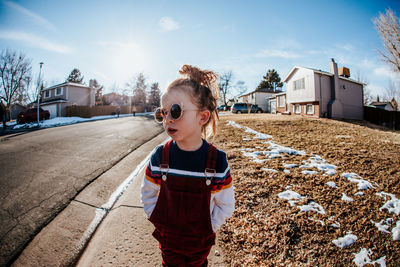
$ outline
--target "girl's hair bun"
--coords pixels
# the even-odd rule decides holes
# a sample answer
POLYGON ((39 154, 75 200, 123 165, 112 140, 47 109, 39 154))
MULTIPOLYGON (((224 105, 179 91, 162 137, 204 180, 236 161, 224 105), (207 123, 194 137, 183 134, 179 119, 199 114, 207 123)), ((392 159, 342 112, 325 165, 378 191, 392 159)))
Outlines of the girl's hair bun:
POLYGON ((183 76, 194 81, 200 85, 204 86, 210 89, 210 90, 212 94, 215 99, 218 99, 219 95, 218 77, 217 76, 213 71, 206 70, 202 70, 197 67, 195 67, 191 65, 186 65, 186 64, 182 66, 181 70, 179 70, 179 73, 183 76))

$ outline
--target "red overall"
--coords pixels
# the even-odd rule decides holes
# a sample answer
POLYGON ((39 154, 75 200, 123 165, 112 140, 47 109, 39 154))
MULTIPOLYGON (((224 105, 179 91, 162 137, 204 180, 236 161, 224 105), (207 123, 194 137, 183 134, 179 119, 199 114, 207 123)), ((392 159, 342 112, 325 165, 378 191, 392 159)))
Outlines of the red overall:
MULTIPOLYGON (((207 266, 207 257, 211 248, 215 243, 215 234, 212 229, 210 213, 211 185, 205 180, 213 177, 206 177, 205 179, 197 178, 179 177, 168 174, 168 168, 171 140, 164 145, 162 153, 162 161, 161 169, 162 175, 166 175, 166 180, 161 179, 161 187, 157 202, 154 210, 150 217, 150 221, 154 224, 155 228, 153 235, 160 243, 160 247, 162 251, 164 266, 207 266), (191 257, 197 257, 196 263, 191 263, 191 257)), ((206 170, 215 172, 217 153, 216 148, 210 144, 208 151, 206 170)))

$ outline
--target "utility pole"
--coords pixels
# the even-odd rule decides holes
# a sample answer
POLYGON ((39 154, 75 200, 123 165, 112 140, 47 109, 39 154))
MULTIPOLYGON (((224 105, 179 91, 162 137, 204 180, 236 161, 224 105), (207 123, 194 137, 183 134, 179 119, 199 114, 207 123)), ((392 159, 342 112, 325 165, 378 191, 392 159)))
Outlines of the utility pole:
POLYGON ((37 126, 39 127, 40 116, 39 115, 39 104, 41 88, 41 73, 42 67, 44 63, 42 62, 39 63, 40 65, 39 80, 38 85, 38 89, 37 87, 38 92, 37 99, 37 124, 38 124, 37 126))

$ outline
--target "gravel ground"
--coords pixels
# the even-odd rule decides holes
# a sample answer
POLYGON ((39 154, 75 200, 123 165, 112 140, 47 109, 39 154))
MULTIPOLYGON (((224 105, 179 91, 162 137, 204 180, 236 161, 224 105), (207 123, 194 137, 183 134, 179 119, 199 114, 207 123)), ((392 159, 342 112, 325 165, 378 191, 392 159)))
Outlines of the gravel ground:
MULTIPOLYGON (((274 266, 280 265, 285 266, 355 266, 355 255, 366 248, 369 257, 363 263, 379 263, 386 262, 386 266, 400 266, 400 241, 394 241, 392 231, 400 220, 400 214, 381 207, 392 198, 388 195, 376 195, 381 192, 392 193, 400 200, 400 132, 391 131, 364 123, 300 117, 261 114, 253 115, 243 115, 221 116, 218 134, 214 141, 218 147, 227 152, 235 187, 236 209, 232 218, 222 227, 218 239, 219 246, 223 248, 223 253, 229 266, 253 266, 257 265, 274 266), (275 158, 259 152, 271 150, 271 142, 283 146, 305 152, 298 154, 283 153, 275 158), (254 133, 228 125, 230 120, 264 134, 272 135, 272 139, 255 139, 254 133), (300 169, 306 163, 312 163, 312 159, 336 166, 330 173, 310 165, 300 169), (288 189, 302 196, 294 204, 277 196, 288 189), (356 240, 341 248, 331 242, 347 235, 356 236, 356 240), (321 210, 304 212, 299 207, 319 203, 321 210), (375 224, 380 222, 387 232, 379 231, 375 224), (246 156, 246 152, 258 152, 253 158, 246 156), (370 188, 362 190, 358 187, 369 183, 370 188), (343 176, 344 173, 355 173, 350 178, 343 176), (365 184, 354 183, 354 178, 365 184), (284 164, 297 164, 294 168, 284 164)), ((392 202, 391 207, 400 209, 399 202, 392 202)))

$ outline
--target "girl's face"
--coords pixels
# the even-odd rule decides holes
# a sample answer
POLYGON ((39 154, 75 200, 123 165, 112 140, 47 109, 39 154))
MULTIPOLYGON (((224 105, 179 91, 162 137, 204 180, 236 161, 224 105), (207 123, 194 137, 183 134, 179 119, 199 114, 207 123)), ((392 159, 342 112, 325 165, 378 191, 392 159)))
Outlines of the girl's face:
POLYGON ((167 133, 178 145, 180 149, 191 151, 198 149, 202 144, 202 140, 201 135, 202 127, 208 120, 210 113, 208 110, 200 110, 191 100, 191 96, 182 89, 176 88, 172 89, 162 96, 161 103, 161 107, 165 110, 166 114, 163 123, 164 128, 167 133), (180 118, 176 120, 173 119, 171 115, 171 105, 177 104, 180 106, 182 114, 180 118))

